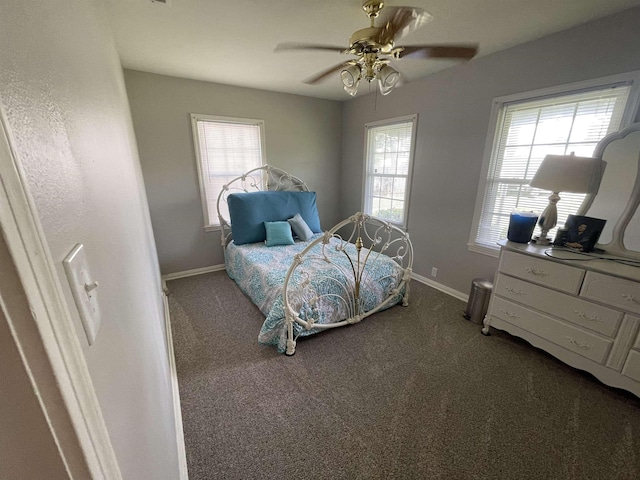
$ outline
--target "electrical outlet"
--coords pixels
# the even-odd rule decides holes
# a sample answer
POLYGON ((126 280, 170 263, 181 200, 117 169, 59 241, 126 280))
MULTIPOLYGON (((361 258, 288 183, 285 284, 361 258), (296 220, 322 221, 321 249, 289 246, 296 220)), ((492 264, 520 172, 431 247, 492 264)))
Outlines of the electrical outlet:
POLYGON ((436 277, 438 272, 438 269, 436 267, 432 267, 431 271, 431 275, 432 277, 436 277))

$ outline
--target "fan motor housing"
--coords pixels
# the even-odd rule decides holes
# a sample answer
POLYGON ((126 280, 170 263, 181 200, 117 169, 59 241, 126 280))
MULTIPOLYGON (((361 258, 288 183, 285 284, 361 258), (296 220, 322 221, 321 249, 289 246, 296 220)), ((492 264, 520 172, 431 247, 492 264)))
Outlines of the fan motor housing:
POLYGON ((385 45, 381 45, 375 40, 379 35, 382 27, 369 27, 358 30, 352 34, 350 40, 351 50, 355 50, 358 53, 363 53, 364 47, 369 47, 365 50, 372 52, 388 53, 393 47, 393 43, 391 42, 385 45))

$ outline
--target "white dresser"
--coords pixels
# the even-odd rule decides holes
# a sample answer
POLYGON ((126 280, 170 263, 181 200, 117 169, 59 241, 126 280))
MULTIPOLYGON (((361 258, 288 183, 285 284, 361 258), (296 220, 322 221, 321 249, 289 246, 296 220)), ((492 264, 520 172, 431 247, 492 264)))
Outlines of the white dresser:
POLYGON ((569 365, 590 372, 605 384, 631 391, 640 398, 640 269, 607 260, 580 261, 588 257, 565 250, 503 241, 501 245, 501 254, 488 313, 484 321, 483 333, 488 333, 489 326, 511 333, 548 352, 569 365), (546 253, 562 258, 562 260, 549 257, 546 253))

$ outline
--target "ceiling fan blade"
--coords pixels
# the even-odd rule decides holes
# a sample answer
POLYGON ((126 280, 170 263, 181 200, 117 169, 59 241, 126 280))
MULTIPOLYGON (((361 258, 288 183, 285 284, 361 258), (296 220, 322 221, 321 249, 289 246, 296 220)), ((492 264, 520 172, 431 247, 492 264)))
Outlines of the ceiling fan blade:
POLYGON ((380 25, 381 29, 376 40, 380 45, 386 45, 393 41, 402 37, 419 28, 432 19, 431 15, 421 8, 409 7, 389 7, 382 11, 380 25))
POLYGON ((311 44, 301 43, 285 42, 277 45, 274 51, 276 52, 298 50, 309 50, 332 51, 338 53, 348 53, 346 49, 342 47, 336 46, 327 45, 311 44))
POLYGON ((478 45, 422 45, 398 47, 394 49, 393 54, 395 58, 428 59, 438 58, 471 59, 476 55, 478 50, 478 45))
POLYGON ((350 64, 349 61, 341 64, 337 65, 317 74, 314 76, 307 79, 303 81, 303 83, 311 85, 315 84, 325 79, 331 75, 337 72, 350 64))

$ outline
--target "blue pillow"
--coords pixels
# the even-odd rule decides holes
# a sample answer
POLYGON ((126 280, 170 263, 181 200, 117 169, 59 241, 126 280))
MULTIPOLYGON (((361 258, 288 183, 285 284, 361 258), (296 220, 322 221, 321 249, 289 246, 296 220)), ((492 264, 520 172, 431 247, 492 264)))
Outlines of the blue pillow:
POLYGON ((287 220, 287 221, 291 226, 291 228, 296 236, 303 241, 307 241, 311 239, 313 235, 313 233, 304 220, 298 213, 294 217, 287 220))
POLYGON ((248 193, 234 193, 229 195, 228 202, 233 240, 236 245, 266 241, 266 235, 264 222, 285 221, 299 213, 313 233, 322 233, 316 203, 316 192, 259 191, 248 193))
POLYGON ((264 222, 266 234, 266 246, 268 247, 280 245, 293 245, 294 243, 291 227, 287 221, 277 221, 275 222, 264 222))

